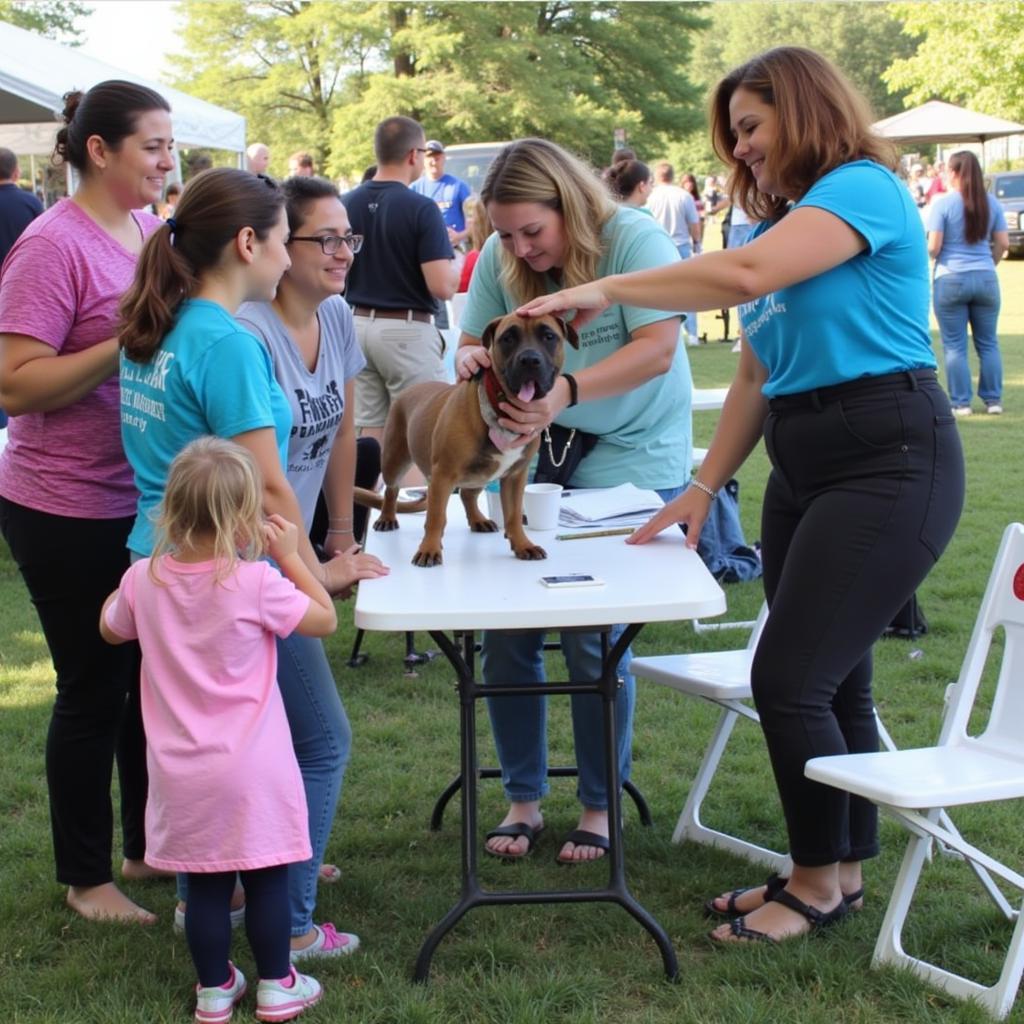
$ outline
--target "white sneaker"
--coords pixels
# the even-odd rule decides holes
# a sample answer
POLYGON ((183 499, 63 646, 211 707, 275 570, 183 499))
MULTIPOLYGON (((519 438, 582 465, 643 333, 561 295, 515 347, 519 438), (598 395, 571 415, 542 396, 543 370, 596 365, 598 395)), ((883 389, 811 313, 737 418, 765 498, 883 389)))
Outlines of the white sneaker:
POLYGON ((972 416, 972 410, 970 406, 953 406, 952 411, 954 416, 962 418, 972 416))
POLYGON ((322 986, 312 977, 299 973, 292 967, 288 978, 279 980, 261 979, 258 984, 256 1018, 261 1021, 277 1022, 290 1020, 299 1015, 306 1009, 319 1001, 323 994, 322 986))
POLYGON ((196 986, 197 1003, 194 1018, 195 1024, 226 1024, 232 1017, 234 1006, 244 997, 247 988, 245 976, 229 961, 231 973, 228 983, 224 986, 208 987, 196 986))
MULTIPOLYGON (((245 915, 245 907, 243 903, 241 907, 230 910, 231 929, 237 929, 244 925, 245 915)), ((184 932, 185 928, 185 911, 179 906, 175 906, 173 927, 176 932, 184 932)))
POLYGON ((290 953, 290 960, 293 964, 308 959, 346 956, 356 951, 360 945, 359 937, 353 933, 339 932, 332 923, 326 922, 322 925, 313 925, 317 936, 311 944, 300 949, 293 949, 290 953))
POLYGON ((986 411, 989 415, 998 415, 1002 414, 1003 410, 1002 406, 998 403, 987 404, 986 411))

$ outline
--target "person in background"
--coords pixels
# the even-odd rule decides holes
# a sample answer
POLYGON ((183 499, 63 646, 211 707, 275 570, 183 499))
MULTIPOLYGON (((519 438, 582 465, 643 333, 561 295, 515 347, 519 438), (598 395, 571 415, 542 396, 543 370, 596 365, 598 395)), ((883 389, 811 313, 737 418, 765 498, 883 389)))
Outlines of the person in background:
POLYGON ((646 204, 653 187, 652 175, 649 167, 637 159, 615 162, 608 170, 605 180, 616 199, 624 205, 630 206, 652 215, 646 204))
POLYGON ((289 161, 289 175, 299 177, 312 177, 316 175, 315 163, 312 156, 308 152, 302 151, 298 151, 290 156, 289 161))
POLYGON ((421 124, 409 118, 397 116, 385 119, 376 126, 374 140, 377 168, 374 178, 341 197, 354 233, 364 237, 365 250, 349 271, 346 297, 354 312, 357 337, 367 364, 356 380, 356 425, 363 435, 381 439, 391 400, 412 383, 448 380, 443 361, 444 341, 434 322, 435 302, 447 302, 455 293, 459 281, 445 224, 436 202, 408 187, 422 175, 427 145, 421 124))
POLYGON ((219 438, 205 437, 189 443, 172 462, 158 514, 158 541, 152 556, 133 563, 105 603, 99 622, 101 636, 112 645, 138 640, 142 651, 142 704, 148 747, 150 791, 147 813, 147 863, 158 869, 187 873, 190 896, 184 932, 198 976, 196 1024, 227 1024, 247 982, 230 960, 230 903, 239 872, 247 897, 246 926, 259 974, 256 1017, 268 1021, 290 1020, 322 997, 321 985, 290 965, 288 939, 288 868, 309 856, 308 820, 299 771, 289 743, 288 722, 276 682, 276 640, 289 636, 322 637, 334 631, 337 621, 332 599, 297 554, 298 529, 279 515, 263 518, 260 472, 249 450, 219 438), (266 551, 279 568, 258 557, 266 551))
POLYGON ((924 176, 924 166, 916 161, 911 167, 907 184, 916 206, 922 209, 927 203, 927 188, 929 183, 924 176))
POLYGON ((946 170, 946 164, 942 161, 937 161, 932 169, 930 180, 926 192, 926 204, 930 204, 936 197, 947 192, 948 190, 946 170))
POLYGON ((470 229, 468 240, 469 248, 461 271, 458 292, 468 292, 473 272, 482 249, 487 239, 493 232, 493 227, 484 205, 479 198, 474 196, 467 200, 467 219, 470 229))
POLYGON ((729 920, 711 933, 716 941, 782 941, 832 924, 863 904, 862 860, 878 855, 877 809, 869 802, 804 777, 809 758, 878 749, 878 735, 871 686, 873 644, 931 569, 954 533, 964 499, 964 461, 948 398, 937 381, 929 331, 927 254, 916 206, 895 170, 899 161, 892 143, 872 133, 869 106, 831 63, 809 49, 787 46, 764 52, 727 74, 711 94, 712 137, 717 155, 732 168, 729 192, 760 223, 746 245, 641 273, 612 276, 532 301, 519 312, 536 316, 577 310, 578 323, 623 304, 670 309, 738 306, 747 337, 709 452, 688 488, 626 541, 644 544, 665 528, 685 524, 688 544, 695 547, 712 503, 763 436, 772 463, 762 510, 763 577, 769 614, 752 662, 751 685, 785 814, 793 867, 789 878, 715 897, 706 909, 729 920))
POLYGON ((702 250, 702 246, 706 220, 706 215, 703 200, 695 176, 687 172, 680 178, 680 185, 693 199, 700 221, 700 237, 693 244, 693 254, 699 254, 702 250))
POLYGON ((19 184, 21 174, 16 154, 9 149, 0 146, 0 266, 17 239, 28 225, 37 217, 43 213, 42 203, 30 192, 23 190, 19 184))
POLYGON ((449 240, 453 248, 459 248, 468 236, 469 232, 464 206, 473 191, 466 182, 445 171, 446 159, 444 144, 436 140, 428 140, 425 145, 426 151, 424 155, 425 173, 410 186, 414 192, 427 197, 437 205, 447 228, 449 240))
MULTIPOLYGON (((680 493, 690 475, 692 386, 685 350, 678 344, 679 318, 630 305, 613 308, 581 333, 579 349, 565 348, 564 372, 544 398, 528 401, 513 397, 500 404, 499 425, 530 439, 553 423, 566 441, 542 438, 552 465, 564 464, 577 431, 587 431, 593 444, 565 482, 572 487, 607 487, 629 482, 658 492, 665 501, 680 493)), ((523 139, 505 146, 490 167, 480 194, 496 231, 485 244, 472 278, 455 365, 461 380, 490 367, 490 357, 479 341, 489 321, 558 286, 588 279, 601 271, 616 273, 677 263, 678 256, 668 236, 651 218, 634 208, 615 204, 592 169, 556 145, 543 139, 523 139)), ((528 855, 543 824, 539 803, 548 790, 545 697, 489 698, 488 703, 509 809, 502 823, 487 835, 486 852, 509 860, 528 855)), ((600 697, 578 695, 571 702, 581 808, 577 826, 560 842, 558 861, 571 864, 603 858, 608 848, 608 821, 600 697)), ((515 633, 488 631, 483 637, 482 668, 484 683, 535 683, 544 681, 543 632, 515 633)), ((623 683, 616 697, 617 756, 622 781, 630 777, 635 686, 627 651, 618 667, 623 683)), ((602 670, 600 633, 562 632, 560 645, 572 680, 596 681, 602 670)), ((609 642, 613 645, 624 627, 614 626, 609 642)))
MULTIPOLYGON (((354 520, 352 493, 358 474, 354 414, 354 379, 365 363, 357 343, 351 311, 342 296, 348 272, 363 241, 353 234, 335 185, 323 178, 291 177, 281 184, 289 226, 288 252, 292 261, 271 301, 246 302, 237 309, 236 320, 262 342, 270 356, 275 378, 289 402, 292 425, 287 445, 286 475, 302 513, 298 524, 311 533, 321 491, 326 499, 328 517, 323 549, 328 556, 350 551, 361 533, 354 520)), ((340 878, 339 868, 323 862, 350 753, 352 732, 322 641, 316 637, 294 635, 278 640, 278 679, 305 788, 312 856, 289 866, 289 888, 293 957, 341 955, 358 947, 357 936, 337 930, 332 923, 314 924, 318 881, 340 878)), ((373 449, 359 486, 374 488, 380 467, 376 440, 361 437, 359 447, 373 449)))
POLYGON ((0 404, 11 416, 8 445, 0 456, 0 526, 37 611, 56 674, 56 697, 46 742, 46 771, 57 880, 67 886, 67 904, 86 918, 151 923, 156 919, 114 885, 111 868, 113 817, 110 780, 117 755, 125 879, 149 878, 153 872, 144 863, 145 749, 138 703, 138 650, 133 644, 114 649, 102 641, 96 628, 100 607, 129 564, 125 543, 133 521, 137 494, 120 439, 121 406, 118 380, 117 303, 131 282, 143 242, 162 222, 139 209, 160 200, 165 180, 175 167, 169 104, 156 91, 113 79, 65 96, 64 125, 58 132, 54 157, 78 171, 79 183, 72 197, 58 202, 30 224, 12 247, 0 274, 0 404))
POLYGON ((934 309, 944 350, 948 389, 955 416, 971 416, 971 376, 969 367, 967 330, 969 325, 979 360, 978 395, 990 415, 1002 414, 1002 364, 997 331, 1001 301, 1000 286, 995 267, 1008 250, 1009 238, 1003 206, 986 192, 982 170, 976 156, 968 150, 955 152, 949 159, 949 191, 938 196, 927 209, 928 253, 935 261, 933 288, 934 309))
POLYGON ((165 221, 173 216, 178 201, 182 191, 182 185, 177 182, 172 182, 167 185, 164 197, 164 201, 160 209, 160 216, 161 220, 165 221))
POLYGON ((269 165, 270 159, 270 150, 264 143, 253 143, 246 149, 247 164, 247 168, 251 173, 258 174, 265 174, 269 165))
MULTIPOLYGON (((661 224, 671 238, 681 259, 690 259, 699 243, 701 235, 700 219, 694 199, 688 192, 674 184, 674 169, 668 161, 659 161, 653 169, 655 185, 648 199, 648 206, 656 221, 661 224)), ((692 346, 699 344, 696 311, 684 314, 683 325, 686 343, 692 346)))

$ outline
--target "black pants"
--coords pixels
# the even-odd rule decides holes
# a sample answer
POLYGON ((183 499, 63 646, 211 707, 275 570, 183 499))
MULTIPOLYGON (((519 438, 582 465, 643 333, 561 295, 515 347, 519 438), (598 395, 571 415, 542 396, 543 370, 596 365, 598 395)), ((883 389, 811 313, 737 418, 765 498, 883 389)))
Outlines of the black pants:
POLYGON ((139 702, 139 652, 136 644, 108 645, 100 636, 98 626, 102 602, 117 586, 130 561, 125 543, 135 517, 106 520, 75 519, 39 512, 0 498, 0 528, 24 579, 41 624, 56 673, 56 696, 46 743, 46 765, 57 880, 66 885, 91 886, 110 882, 113 822, 111 783, 115 753, 119 772, 124 857, 141 860, 145 852, 144 813, 147 790, 145 746, 139 702))
MULTIPOLYGON (((357 439, 355 475, 354 483, 358 487, 370 490, 375 489, 381 470, 381 452, 379 443, 376 438, 362 437, 357 439)), ((328 526, 328 512, 326 502, 321 491, 309 533, 311 543, 321 556, 328 526)), ((368 509, 364 506, 356 504, 354 508, 353 534, 356 542, 362 543, 367 523, 368 509)))
POLYGON ((290 918, 288 888, 288 864, 242 872, 192 873, 187 874, 188 898, 185 920, 186 938, 201 986, 213 987, 227 983, 230 973, 228 965, 231 942, 230 901, 236 882, 239 877, 246 893, 245 928, 261 980, 286 978, 290 969, 290 918))
POLYGON ((931 372, 914 370, 773 400, 764 430, 772 468, 766 490, 762 516, 764 583, 770 614, 753 661, 752 687, 785 814, 792 858, 797 865, 812 867, 877 855, 877 812, 873 804, 804 778, 804 765, 810 757, 877 750, 878 740, 871 689, 873 643, 923 580, 954 533, 964 498, 963 456, 949 401, 931 372))

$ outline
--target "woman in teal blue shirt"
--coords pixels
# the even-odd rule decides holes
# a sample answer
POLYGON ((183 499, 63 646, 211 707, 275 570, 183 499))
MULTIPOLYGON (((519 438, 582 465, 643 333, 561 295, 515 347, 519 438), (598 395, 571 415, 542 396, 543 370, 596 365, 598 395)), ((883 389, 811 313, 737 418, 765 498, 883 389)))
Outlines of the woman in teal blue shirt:
POLYGON ((928 326, 928 263, 918 210, 894 170, 898 159, 891 145, 871 132, 868 107, 831 63, 803 47, 781 47, 757 56, 722 79, 711 102, 716 153, 732 167, 730 192, 758 225, 747 245, 646 272, 607 278, 528 304, 530 314, 582 309, 581 321, 620 302, 664 309, 738 307, 747 339, 709 452, 691 486, 629 540, 641 544, 672 523, 686 523, 689 543, 695 546, 712 500, 763 436, 772 464, 762 512, 763 577, 770 613, 752 664, 752 686, 784 810, 794 866, 790 878, 709 900, 709 911, 731 919, 711 934, 720 941, 782 940, 837 921, 862 901, 861 861, 878 853, 877 814, 872 804, 803 778, 804 763, 812 757, 878 749, 871 686, 871 648, 885 626, 923 580, 953 534, 963 502, 963 458, 949 401, 937 382, 928 326))

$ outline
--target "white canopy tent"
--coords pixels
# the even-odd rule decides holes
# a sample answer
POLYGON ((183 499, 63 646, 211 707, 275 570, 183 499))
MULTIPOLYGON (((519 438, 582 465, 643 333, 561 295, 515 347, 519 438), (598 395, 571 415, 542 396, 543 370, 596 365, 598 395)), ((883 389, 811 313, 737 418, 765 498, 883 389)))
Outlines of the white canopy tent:
POLYGON ((121 79, 150 87, 165 97, 171 106, 175 139, 179 145, 208 147, 243 153, 245 149, 246 121, 242 116, 159 83, 117 68, 53 41, 5 22, 0 22, 0 145, 21 153, 49 153, 53 147, 63 94, 74 89, 86 89, 104 80, 121 79))
POLYGON ((917 142, 943 144, 978 143, 982 148, 982 164, 984 164, 985 144, 988 140, 1024 133, 1024 124, 1011 121, 974 111, 939 100, 931 100, 917 107, 896 114, 875 123, 873 127, 880 134, 896 142, 909 143, 917 142))

